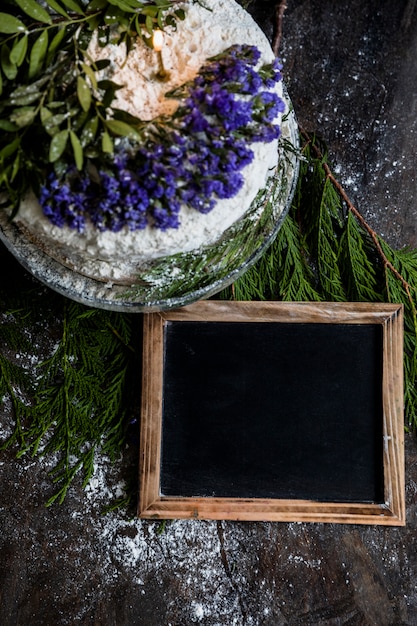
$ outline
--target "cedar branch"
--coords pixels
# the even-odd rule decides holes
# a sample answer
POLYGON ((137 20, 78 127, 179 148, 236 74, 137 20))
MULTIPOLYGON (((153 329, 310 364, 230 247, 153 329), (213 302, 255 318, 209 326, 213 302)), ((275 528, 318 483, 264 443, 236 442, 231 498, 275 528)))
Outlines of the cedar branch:
POLYGON ((389 260, 386 256, 381 246, 378 235, 374 229, 370 226, 359 211, 351 201, 343 187, 334 175, 320 150, 315 143, 311 141, 307 132, 300 128, 300 132, 305 141, 309 143, 317 158, 321 160, 326 175, 345 203, 347 208, 356 218, 371 238, 381 258, 385 268, 390 270, 403 286, 414 311, 415 307, 411 292, 411 286, 389 260))

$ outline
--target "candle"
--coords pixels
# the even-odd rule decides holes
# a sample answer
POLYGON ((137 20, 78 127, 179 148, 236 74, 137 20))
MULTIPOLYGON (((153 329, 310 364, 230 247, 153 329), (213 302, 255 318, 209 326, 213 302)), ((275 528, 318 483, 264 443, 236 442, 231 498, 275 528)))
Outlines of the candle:
POLYGON ((164 40, 164 36, 163 31, 159 30, 155 30, 153 34, 153 42, 152 40, 154 50, 158 53, 162 51, 164 40))
POLYGON ((155 30, 153 34, 152 43, 154 49, 157 54, 158 60, 158 70, 156 74, 156 79, 163 81, 168 81, 170 74, 165 69, 163 61, 162 52, 163 47, 164 43, 164 35, 163 31, 159 30, 155 30))

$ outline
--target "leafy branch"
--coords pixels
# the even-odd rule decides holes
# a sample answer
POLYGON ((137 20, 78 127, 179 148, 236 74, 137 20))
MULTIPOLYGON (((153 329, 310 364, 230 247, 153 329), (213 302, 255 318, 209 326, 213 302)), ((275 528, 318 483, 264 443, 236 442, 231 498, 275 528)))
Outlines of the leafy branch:
MULTIPOLYGON (((83 471, 83 486, 87 484, 94 471, 94 464, 97 454, 107 455, 113 462, 120 454, 124 440, 129 411, 127 379, 131 374, 129 367, 136 358, 136 351, 132 344, 133 320, 130 316, 89 309, 55 295, 49 316, 61 318, 61 328, 58 340, 51 356, 39 364, 35 378, 24 369, 16 366, 14 355, 16 350, 34 351, 31 345, 22 344, 23 326, 34 319, 39 306, 34 299, 29 303, 32 318, 19 325, 16 317, 9 314, 10 322, 1 326, 2 351, 0 355, 0 370, 2 374, 0 389, 3 400, 10 399, 15 421, 14 432, 0 449, 18 444, 18 458, 28 454, 56 457, 56 463, 50 474, 58 489, 47 503, 62 502, 77 473, 83 471)), ((42 315, 49 315, 42 306, 42 315)))
POLYGON ((184 18, 184 12, 176 0, 157 0, 153 2, 134 0, 91 0, 86 6, 76 0, 45 0, 45 8, 36 0, 8 0, 7 11, 0 12, 0 189, 8 196, 0 206, 12 208, 15 213, 23 195, 32 187, 37 193, 47 163, 54 163, 59 170, 65 160, 73 163, 78 170, 82 169, 86 158, 93 158, 113 151, 113 136, 140 138, 141 121, 112 107, 116 91, 121 87, 110 80, 99 80, 96 74, 109 65, 109 60, 95 61, 88 55, 88 46, 94 33, 98 34, 99 45, 104 46, 108 43, 125 44, 128 55, 138 37, 151 47, 153 30, 176 25, 177 21, 184 18))
POLYGON ((275 241, 258 263, 221 294, 221 298, 303 301, 339 301, 392 302, 404 304, 405 318, 404 362, 406 423, 413 428, 417 428, 417 250, 411 249, 394 250, 373 230, 350 200, 345 190, 331 170, 326 152, 315 137, 301 131, 303 146, 299 181, 291 209, 275 241))

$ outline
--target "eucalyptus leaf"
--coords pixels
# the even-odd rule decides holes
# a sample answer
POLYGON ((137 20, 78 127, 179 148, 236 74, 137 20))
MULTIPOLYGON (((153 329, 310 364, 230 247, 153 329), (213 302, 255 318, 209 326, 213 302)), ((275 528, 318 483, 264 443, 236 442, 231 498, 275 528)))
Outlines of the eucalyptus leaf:
POLYGON ((158 12, 158 8, 154 6, 150 5, 143 8, 142 13, 146 16, 153 17, 151 18, 156 18, 158 12))
POLYGON ((30 54, 29 71, 29 78, 33 78, 35 76, 39 73, 41 69, 48 49, 48 45, 49 39, 48 30, 43 30, 32 46, 30 54))
POLYGON ((88 111, 91 105, 92 97, 91 91, 85 79, 80 75, 77 78, 77 95, 81 106, 84 111, 88 111))
POLYGON ((33 121, 36 116, 37 112, 36 107, 31 107, 25 106, 14 110, 10 116, 10 121, 15 124, 20 128, 22 128, 30 125, 33 121))
POLYGON ((125 122, 118 120, 112 120, 106 120, 105 124, 108 130, 114 134, 121 136, 129 137, 138 141, 142 140, 139 132, 134 128, 130 125, 125 122))
POLYGON ((52 39, 49 45, 48 50, 48 61, 51 62, 55 55, 60 45, 66 34, 66 30, 65 26, 61 26, 57 32, 52 39))
POLYGON ((48 24, 52 23, 51 17, 47 11, 35 0, 15 0, 15 2, 21 9, 25 13, 36 21, 48 24))
POLYGON ((6 132, 16 132, 19 128, 8 119, 0 119, 0 130, 2 130, 6 132))
POLYGON ((5 76, 8 80, 12 81, 16 78, 18 70, 17 65, 10 61, 10 49, 6 43, 2 45, 0 55, 1 68, 5 76))
POLYGON ((104 16, 103 20, 105 25, 110 26, 120 22, 121 24, 123 21, 124 15, 125 15, 123 11, 122 11, 117 7, 111 7, 104 15, 104 16))
POLYGON ((136 9, 129 4, 123 0, 108 0, 109 4, 110 4, 119 8, 123 11, 129 13, 135 12, 136 9))
POLYGON ((28 37, 25 33, 21 38, 16 40, 11 50, 10 55, 10 61, 14 64, 20 67, 24 61, 28 47, 28 37))
POLYGON ((53 109, 57 109, 65 106, 65 102, 61 101, 53 101, 55 100, 48 102, 48 108, 53 109))
POLYGON ((85 15, 84 11, 81 5, 76 2, 74 1, 76 0, 61 0, 62 4, 63 4, 71 11, 80 15, 85 15))
POLYGON ((18 153, 15 158, 13 164, 11 171, 10 177, 10 181, 12 184, 19 172, 21 160, 20 155, 20 153, 18 153))
POLYGON ((51 9, 62 16, 68 19, 69 17, 65 10, 61 6, 56 0, 46 0, 46 2, 51 9))
POLYGON ((182 9, 177 9, 175 12, 176 17, 182 21, 184 20, 186 15, 184 10, 182 9))
POLYGON ((44 121, 43 120, 43 125, 45 129, 48 134, 54 135, 59 132, 59 127, 67 118, 67 113, 60 113, 62 114, 57 114, 46 117, 44 121))
POLYGON ((110 65, 111 61, 108 59, 100 59, 95 62, 95 67, 96 67, 98 71, 102 70, 106 68, 110 65))
POLYGON ((21 85, 11 92, 10 98, 17 97, 15 98, 24 96, 29 93, 39 93, 41 88, 51 79, 48 75, 44 75, 36 81, 29 84, 21 85))
POLYGON ((78 170, 82 170, 83 164, 83 149, 80 141, 76 133, 71 130, 70 133, 70 138, 74 156, 76 166, 78 170))
POLYGON ((58 160, 62 155, 65 150, 68 141, 69 131, 66 129, 61 131, 54 136, 51 141, 49 152, 49 161, 52 163, 58 160))
POLYGON ((40 92, 27 92, 26 94, 18 96, 11 96, 10 101, 9 99, 9 104, 13 106, 25 106, 31 104, 36 101, 41 99, 42 95, 40 92))
POLYGON ((98 10, 101 10, 106 8, 108 4, 108 0, 92 0, 88 3, 87 7, 87 11, 90 12, 98 10))
POLYGON ((20 145, 21 141, 19 137, 14 140, 5 146, 5 147, 0 150, 0 159, 3 159, 8 157, 15 153, 18 149, 20 145))
POLYGON ((114 92, 124 87, 124 85, 116 83, 108 79, 104 79, 102 80, 101 80, 97 83, 97 87, 101 90, 107 91, 108 90, 113 90, 113 93, 114 92))
POLYGON ((88 64, 84 63, 82 63, 82 68, 84 72, 89 79, 93 88, 93 89, 97 89, 97 81, 94 70, 88 64))
POLYGON ((104 131, 102 137, 102 151, 105 153, 113 153, 114 148, 113 146, 113 142, 108 132, 104 131))
POLYGON ((152 17, 149 15, 147 15, 145 20, 145 24, 147 29, 150 34, 152 34, 154 27, 154 23, 152 17))
POLYGON ((40 118, 43 125, 47 122, 47 120, 51 118, 53 114, 52 113, 47 107, 43 106, 40 109, 40 118))
POLYGON ((25 33, 27 29, 24 23, 18 18, 7 13, 0 12, 0 33, 8 34, 25 33))
POLYGON ((86 123, 82 131, 80 140, 83 147, 85 147, 93 142, 97 134, 99 124, 99 120, 97 116, 94 116, 86 123))

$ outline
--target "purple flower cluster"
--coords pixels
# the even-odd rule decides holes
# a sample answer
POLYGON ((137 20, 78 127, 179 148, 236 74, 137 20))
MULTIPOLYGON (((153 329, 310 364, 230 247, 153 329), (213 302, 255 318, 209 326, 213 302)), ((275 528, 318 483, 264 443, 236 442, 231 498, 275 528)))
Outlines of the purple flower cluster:
POLYGON ((236 45, 207 62, 193 81, 169 95, 181 98, 181 103, 169 126, 161 128, 133 153, 121 148, 109 159, 93 164, 94 176, 87 172, 77 172, 73 166, 61 177, 52 170, 41 190, 40 201, 45 215, 57 226, 67 225, 79 231, 84 229, 86 220, 90 220, 97 229, 117 232, 125 225, 131 230, 143 229, 147 224, 162 230, 178 227, 180 207, 185 204, 202 213, 211 211, 218 199, 230 198, 237 194, 244 182, 242 169, 253 160, 252 142, 270 142, 279 137, 281 131, 275 119, 284 109, 284 103, 272 89, 281 78, 279 61, 255 69, 261 54, 254 46, 236 45))

